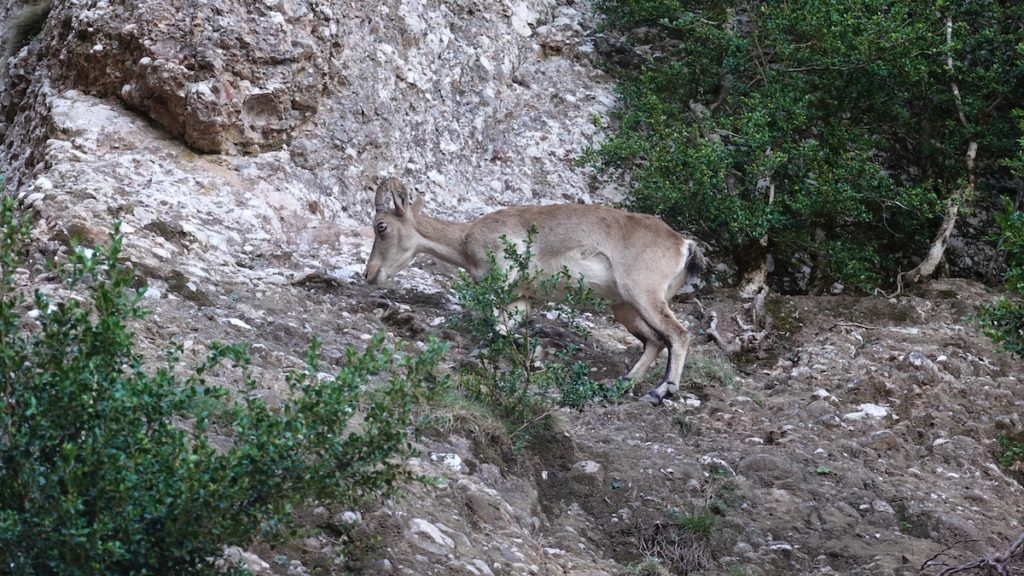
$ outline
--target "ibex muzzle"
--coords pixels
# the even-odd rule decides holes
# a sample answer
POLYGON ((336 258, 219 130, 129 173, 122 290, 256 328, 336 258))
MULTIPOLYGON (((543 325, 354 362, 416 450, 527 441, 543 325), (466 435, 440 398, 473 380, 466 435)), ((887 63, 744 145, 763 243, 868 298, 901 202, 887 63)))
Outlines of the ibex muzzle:
POLYGON ((422 199, 411 200, 402 182, 390 177, 379 186, 375 195, 374 242, 364 275, 368 283, 380 286, 422 252, 462 268, 476 279, 488 273, 488 253, 497 255, 502 266, 503 238, 522 247, 532 226, 536 226, 533 267, 537 272, 554 274, 567 267, 573 278, 582 277, 585 285, 597 295, 610 301, 614 317, 643 344, 643 353, 625 376, 630 379, 641 378, 663 349, 669 348, 669 360, 662 382, 643 397, 655 405, 677 391, 691 336, 668 307, 668 299, 699 274, 705 261, 696 242, 677 233, 656 217, 595 205, 518 206, 499 210, 468 223, 444 221, 421 214, 422 199))

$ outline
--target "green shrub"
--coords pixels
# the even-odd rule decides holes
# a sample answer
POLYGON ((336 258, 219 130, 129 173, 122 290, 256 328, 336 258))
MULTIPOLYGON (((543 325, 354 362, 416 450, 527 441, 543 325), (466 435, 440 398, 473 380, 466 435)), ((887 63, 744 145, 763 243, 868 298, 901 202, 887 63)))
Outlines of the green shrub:
POLYGON ((246 369, 249 359, 244 346, 211 343, 209 357, 186 377, 179 376, 180 347, 170 349, 162 366, 151 369, 136 350, 131 325, 146 318, 129 269, 120 264, 121 240, 116 231, 110 246, 93 252, 74 248, 68 263, 53 267, 66 288, 85 298, 54 298, 37 291, 30 300, 14 283, 28 225, 7 198, 0 207, 0 561, 0 572, 19 574, 214 574, 213 564, 225 545, 246 545, 259 535, 273 535, 291 517, 290 510, 315 498, 350 508, 393 493, 400 482, 411 477, 402 460, 410 455, 414 405, 438 396, 446 382, 433 376, 445 346, 431 341, 423 353, 399 359, 379 335, 361 352, 349 349, 339 373, 331 379, 320 376, 318 342, 309 348, 307 369, 287 375, 290 399, 272 408, 253 393, 256 384, 246 369), (221 374, 239 373, 237 391, 210 385, 205 379, 215 368, 221 374), (230 446, 213 447, 208 432, 215 415, 219 434, 230 436, 230 446), (387 374, 387 380, 370 391, 367 387, 374 374, 387 374))
POLYGON ((616 576, 670 576, 670 571, 665 567, 660 559, 648 557, 642 561, 628 566, 618 572, 616 576))
MULTIPOLYGON (((1006 350, 1020 357, 1024 357, 1024 297, 1024 213, 1017 210, 1015 205, 1008 200, 1004 200, 1004 209, 1002 214, 996 217, 998 231, 991 239, 997 241, 997 246, 1006 256, 1006 270, 1004 274, 1004 285, 1009 295, 997 298, 993 303, 982 306, 975 319, 981 326, 984 333, 1006 350)), ((1005 163, 1016 175, 1024 175, 1024 135, 1019 142, 1019 151, 1016 158, 1005 163)), ((1024 111, 1016 111, 1022 133, 1024 133, 1024 111)), ((1024 43, 1019 49, 1024 53, 1024 43)))
POLYGON ((685 513, 675 509, 670 509, 665 512, 666 518, 676 525, 680 529, 693 535, 708 538, 714 533, 716 526, 716 520, 714 515, 707 511, 702 511, 694 513, 685 513))
POLYGON ((722 388, 727 388, 734 385, 737 375, 736 369, 728 359, 716 355, 697 352, 691 352, 687 359, 686 370, 683 377, 682 385, 687 388, 703 388, 712 386, 722 388))
POLYGON ((999 245, 1007 253, 1007 270, 1004 277, 1005 286, 1010 296, 1000 296, 990 304, 983 305, 976 317, 982 327, 983 332, 999 344, 1001 348, 1019 356, 1024 356, 1024 280, 1024 213, 1015 210, 1011 204, 1007 202, 1004 214, 997 218, 1000 227, 999 245))
POLYGON ((996 458, 1000 465, 1007 469, 1014 469, 1018 471, 1022 470, 1024 465, 1024 437, 1018 435, 1015 437, 1002 437, 998 439, 998 443, 1000 450, 996 458))
MULTIPOLYGON (((1024 212, 1020 212, 1010 201, 1005 200, 1003 213, 996 218, 999 230, 994 237, 998 247, 1006 254, 1006 271, 1004 275, 1004 285, 1009 294, 995 299, 992 303, 983 305, 973 319, 980 324, 983 332, 1005 350, 1019 357, 1024 357, 1024 212)), ((1024 460, 1024 438, 1019 434, 998 438, 999 448, 995 458, 1004 468, 1020 472, 1021 464, 1024 460)), ((1016 174, 1024 175, 1024 136, 1020 141, 1021 152, 1015 160, 1007 163, 1016 174)), ((1018 112, 1018 117, 1024 130, 1024 113, 1018 112)))
POLYGON ((459 383, 469 399, 487 407, 504 422, 514 442, 519 446, 550 424, 549 416, 560 406, 579 408, 594 400, 613 400, 625 392, 625 384, 606 387, 591 379, 589 365, 576 359, 580 350, 578 344, 569 344, 552 359, 540 360, 540 341, 534 332, 531 320, 542 312, 553 311, 578 337, 587 337, 586 329, 579 321, 577 308, 595 305, 597 301, 584 285, 582 278, 572 278, 567 269, 550 276, 531 270, 535 229, 530 230, 523 252, 504 238, 503 267, 493 253, 489 255, 490 272, 476 280, 464 274, 453 287, 463 310, 451 319, 450 325, 481 344, 474 362, 466 364, 459 370, 459 383), (528 297, 526 310, 513 310, 510 305, 522 296, 528 297))
POLYGON ((1013 156, 1017 131, 1010 111, 1024 102, 1024 68, 1020 67, 1017 47, 1024 38, 1024 5, 1017 3, 961 3, 908 0, 859 0, 848 2, 745 0, 598 0, 608 30, 623 37, 630 58, 617 58, 608 66, 621 80, 616 130, 591 158, 597 166, 620 169, 629 177, 632 208, 660 215, 676 229, 689 230, 718 249, 722 259, 733 259, 741 271, 758 268, 768 253, 774 256, 775 276, 796 272, 786 267, 811 265, 814 284, 823 287, 836 280, 867 290, 893 278, 931 243, 945 202, 964 188, 967 171, 963 158, 971 139, 978 143, 979 192, 985 192, 983 175, 998 175, 1000 160, 1013 156), (966 117, 961 123, 950 82, 958 81, 966 117), (946 17, 953 22, 952 43, 945 38, 946 17), (954 72, 947 68, 947 55, 954 61, 954 72))
POLYGON ((719 515, 724 515, 730 510, 736 509, 742 505, 742 498, 739 492, 739 488, 733 476, 722 469, 717 469, 711 473, 707 487, 707 511, 719 515))
POLYGON ((713 545, 719 536, 715 518, 708 512, 703 510, 695 513, 685 513, 673 508, 664 510, 664 520, 639 525, 635 528, 638 552, 645 557, 656 559, 671 569, 673 573, 690 574, 709 569, 714 564, 713 545))

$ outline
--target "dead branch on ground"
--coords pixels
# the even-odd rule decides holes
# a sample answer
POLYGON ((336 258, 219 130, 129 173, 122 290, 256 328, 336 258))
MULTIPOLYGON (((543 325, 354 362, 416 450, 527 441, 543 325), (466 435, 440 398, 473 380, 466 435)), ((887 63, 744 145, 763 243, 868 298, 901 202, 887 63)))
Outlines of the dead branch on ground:
POLYGON ((742 314, 737 315, 734 319, 741 332, 730 340, 723 337, 718 330, 718 315, 714 310, 708 311, 700 302, 696 301, 701 310, 710 317, 710 324, 706 334, 727 354, 731 355, 760 348, 770 329, 769 317, 764 313, 765 302, 768 292, 767 287, 762 286, 755 296, 752 301, 743 306, 750 318, 750 323, 745 321, 742 314))
POLYGON ((1024 574, 1024 532, 1013 543, 1000 553, 983 557, 973 561, 946 567, 944 562, 940 564, 939 559, 944 556, 951 547, 946 548, 926 561, 921 567, 921 572, 941 566, 944 568, 934 576, 950 576, 971 571, 977 576, 1018 576, 1024 574))

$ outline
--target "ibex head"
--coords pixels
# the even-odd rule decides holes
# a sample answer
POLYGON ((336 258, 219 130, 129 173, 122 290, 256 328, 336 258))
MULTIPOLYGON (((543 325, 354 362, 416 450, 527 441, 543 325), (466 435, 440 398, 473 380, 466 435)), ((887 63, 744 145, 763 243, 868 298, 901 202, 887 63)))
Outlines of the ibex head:
POLYGON ((386 283, 389 277, 406 267, 414 259, 420 238, 415 226, 415 220, 422 206, 422 196, 412 200, 406 187, 396 177, 388 177, 378 187, 375 194, 374 243, 363 276, 370 285, 380 285, 386 283), (393 202, 393 209, 388 205, 393 202))

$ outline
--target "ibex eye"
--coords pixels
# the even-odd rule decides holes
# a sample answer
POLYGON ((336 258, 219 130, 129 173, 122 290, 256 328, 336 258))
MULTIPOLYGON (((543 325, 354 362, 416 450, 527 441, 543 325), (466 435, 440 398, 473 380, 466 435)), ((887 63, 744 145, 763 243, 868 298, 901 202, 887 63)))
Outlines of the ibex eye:
POLYGON ((387 229, 387 223, 383 221, 381 221, 376 224, 376 227, 377 231, 382 233, 386 231, 387 229))

